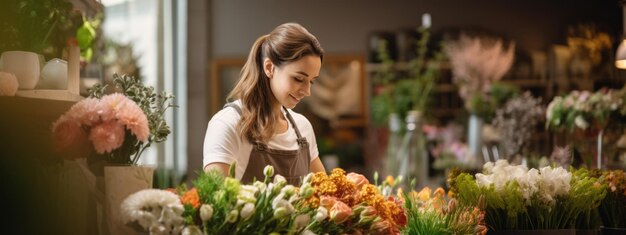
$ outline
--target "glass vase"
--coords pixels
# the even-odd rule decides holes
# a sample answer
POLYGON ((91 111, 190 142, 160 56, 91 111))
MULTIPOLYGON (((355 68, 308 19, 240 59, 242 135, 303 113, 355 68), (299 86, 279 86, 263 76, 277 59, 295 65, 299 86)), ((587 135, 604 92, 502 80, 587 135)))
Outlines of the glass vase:
POLYGON ((421 129, 421 113, 418 111, 409 111, 406 118, 406 131, 399 149, 397 153, 399 162, 399 170, 398 174, 404 177, 406 183, 408 183, 415 179, 417 189, 424 187, 428 185, 428 153, 426 150, 425 137, 421 129))

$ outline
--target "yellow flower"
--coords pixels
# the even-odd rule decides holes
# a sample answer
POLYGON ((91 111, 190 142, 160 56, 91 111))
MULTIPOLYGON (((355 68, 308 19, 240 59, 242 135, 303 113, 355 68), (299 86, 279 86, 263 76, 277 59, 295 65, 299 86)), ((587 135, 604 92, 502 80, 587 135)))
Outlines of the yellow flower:
POLYGON ((388 175, 386 178, 385 182, 389 185, 392 186, 394 185, 394 178, 392 176, 388 175))
POLYGON ((429 187, 424 187, 418 194, 418 196, 419 200, 424 201, 424 202, 429 200, 430 199, 430 195, 432 191, 429 187))

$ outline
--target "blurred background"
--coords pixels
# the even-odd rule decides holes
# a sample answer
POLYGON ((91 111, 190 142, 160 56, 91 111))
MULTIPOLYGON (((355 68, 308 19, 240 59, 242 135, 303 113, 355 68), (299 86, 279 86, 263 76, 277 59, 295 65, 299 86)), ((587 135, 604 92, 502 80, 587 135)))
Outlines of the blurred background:
MULTIPOLYGON (((339 167, 371 177, 376 172, 385 175, 410 175, 418 170, 398 166, 415 165, 427 173, 422 184, 442 185, 446 169, 456 166, 469 170, 478 170, 483 162, 504 158, 531 165, 547 161, 559 151, 581 155, 586 149, 575 149, 570 134, 546 130, 545 109, 553 98, 577 90, 621 89, 626 81, 626 73, 615 67, 616 53, 625 33, 624 2, 616 0, 493 1, 407 0, 382 1, 368 0, 274 0, 256 1, 234 0, 2 0, 0 17, 0 52, 18 49, 37 51, 45 61, 67 57, 66 45, 80 45, 79 95, 86 96, 87 89, 98 83, 111 84, 113 73, 133 75, 156 89, 172 92, 176 97, 173 102, 179 106, 166 114, 172 133, 166 142, 150 147, 141 159, 141 164, 156 166, 155 188, 168 188, 191 182, 202 168, 202 149, 208 121, 224 105, 225 97, 237 80, 239 71, 254 41, 284 22, 299 22, 318 38, 326 52, 319 82, 312 89, 312 95, 295 109, 310 120, 315 130, 320 156, 327 170, 339 167), (466 86, 458 69, 464 64, 483 69, 482 73, 491 76, 481 88, 466 86), (497 111, 509 106, 535 115, 517 123, 507 123, 506 110, 497 111), (481 54, 461 54, 473 45, 483 51, 495 51, 492 57, 472 57, 481 54), (527 97, 516 104, 504 105, 513 97, 527 97), (466 94, 478 92, 481 100, 466 94), (464 37, 469 44, 462 44, 464 37)), ((51 150, 49 125, 76 100, 44 95, 49 101, 24 101, 20 103, 0 99, 0 107, 6 107, 2 119, 1 159, 7 156, 29 160, 19 165, 27 172, 34 165, 43 167, 58 166, 60 159, 51 150), (49 112, 28 124, 39 122, 22 135, 15 134, 12 114, 31 106, 45 107, 49 112)), ((618 143, 623 133, 623 125, 605 132, 605 156, 613 168, 625 166, 624 147, 618 143)))

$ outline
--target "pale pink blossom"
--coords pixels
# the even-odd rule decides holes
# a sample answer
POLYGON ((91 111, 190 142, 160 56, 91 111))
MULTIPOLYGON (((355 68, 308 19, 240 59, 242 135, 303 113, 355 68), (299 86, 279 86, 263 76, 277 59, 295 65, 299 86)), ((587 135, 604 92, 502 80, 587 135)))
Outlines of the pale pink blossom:
POLYGON ((71 107, 67 114, 70 118, 74 120, 83 125, 90 126, 100 121, 99 106, 99 100, 94 98, 88 98, 80 101, 71 107))
POLYGON ((90 132, 89 137, 97 153, 102 154, 111 152, 118 148, 122 145, 124 140, 125 132, 124 126, 117 122, 113 121, 107 121, 95 125, 91 128, 90 132))
POLYGON ((125 107, 117 112, 116 118, 121 124, 125 125, 128 130, 139 140, 143 142, 147 141, 149 134, 149 130, 148 121, 147 117, 141 108, 134 102, 128 99, 128 102, 124 105, 125 107))
POLYGON ((324 207, 328 209, 333 208, 331 207, 335 206, 333 205, 339 201, 334 197, 330 196, 321 196, 320 199, 320 206, 324 207))
POLYGON ((61 149, 65 149, 70 148, 74 146, 78 138, 86 136, 82 130, 80 124, 73 120, 69 119, 67 115, 62 115, 57 121, 53 123, 53 131, 55 138, 55 143, 57 147, 61 149))
POLYGON ((62 115, 58 120, 53 123, 53 127, 54 145, 55 149, 60 151, 64 151, 63 157, 64 156, 69 159, 81 157, 85 157, 90 151, 90 145, 88 142, 87 134, 80 124, 74 120, 69 119, 67 115, 62 115))
POLYGON ((357 188, 358 189, 359 189, 364 185, 369 183, 366 177, 360 174, 351 172, 346 175, 347 180, 355 184, 357 188))
POLYGON ((352 209, 344 203, 340 201, 336 201, 330 210, 330 219, 334 221, 336 223, 342 223, 346 221, 352 213, 352 209))
POLYGON ((10 73, 4 72, 0 72, 0 96, 14 96, 18 90, 19 84, 15 75, 10 73))
POLYGON ((135 103, 129 99, 125 95, 118 93, 108 95, 104 96, 100 99, 99 107, 100 109, 100 114, 102 121, 109 121, 115 119, 118 113, 125 109, 129 103, 135 103))

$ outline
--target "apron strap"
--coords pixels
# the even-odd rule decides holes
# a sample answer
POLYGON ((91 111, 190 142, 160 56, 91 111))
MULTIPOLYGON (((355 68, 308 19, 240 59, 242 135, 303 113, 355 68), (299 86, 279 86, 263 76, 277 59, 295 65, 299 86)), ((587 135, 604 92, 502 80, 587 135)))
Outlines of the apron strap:
POLYGON ((282 108, 286 111, 286 115, 288 119, 295 131, 298 139, 298 141, 299 145, 302 140, 306 141, 306 139, 302 137, 302 136, 294 120, 287 109, 284 107, 282 108))

